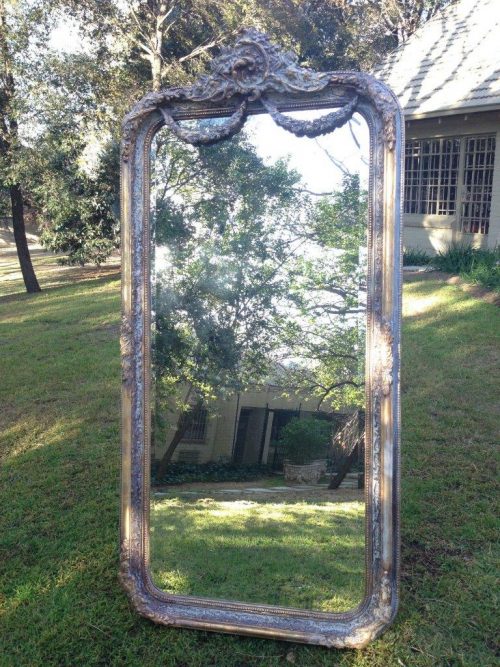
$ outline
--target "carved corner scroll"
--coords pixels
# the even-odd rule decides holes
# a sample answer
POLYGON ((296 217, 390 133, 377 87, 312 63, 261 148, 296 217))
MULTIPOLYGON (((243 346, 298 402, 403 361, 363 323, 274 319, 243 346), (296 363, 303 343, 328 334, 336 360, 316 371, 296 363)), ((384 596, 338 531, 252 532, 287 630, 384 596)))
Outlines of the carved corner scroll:
POLYGON ((121 345, 123 370, 121 580, 138 612, 155 622, 180 627, 235 633, 338 647, 362 647, 381 633, 395 617, 398 601, 399 531, 399 357, 401 274, 400 202, 403 122, 397 99, 387 87, 368 74, 357 72, 316 72, 300 67, 294 54, 280 51, 266 36, 253 29, 242 31, 233 48, 226 48, 212 61, 208 75, 200 77, 192 86, 173 87, 146 95, 124 119, 122 149, 123 312, 121 345), (249 113, 267 112, 277 124, 296 135, 313 137, 331 131, 348 121, 356 110, 364 116, 370 129, 370 219, 369 223, 368 322, 366 452, 368 464, 366 482, 366 543, 367 565, 366 596, 360 607, 342 615, 262 605, 168 595, 154 587, 148 573, 148 513, 149 479, 147 470, 149 389, 148 361, 149 292, 147 235, 149 203, 149 170, 147 157, 152 136, 163 122, 182 140, 193 144, 206 145, 229 138, 242 128, 249 113), (325 109, 325 99, 338 101, 327 105, 339 108, 311 121, 301 121, 281 113, 285 108, 325 109), (217 123, 198 123, 197 131, 179 123, 180 118, 225 118, 217 123))

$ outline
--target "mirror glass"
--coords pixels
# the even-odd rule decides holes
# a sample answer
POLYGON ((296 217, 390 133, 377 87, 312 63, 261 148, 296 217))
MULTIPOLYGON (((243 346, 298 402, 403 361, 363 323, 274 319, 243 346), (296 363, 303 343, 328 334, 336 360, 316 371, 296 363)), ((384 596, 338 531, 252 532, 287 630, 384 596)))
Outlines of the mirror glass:
MULTIPOLYGON (((299 138, 278 127, 266 113, 249 117, 242 131, 233 138, 208 147, 196 147, 182 142, 169 130, 162 128, 153 139, 151 161, 151 424, 150 569, 155 586, 168 593, 275 605, 328 612, 342 612, 360 605, 365 589, 364 458, 367 251, 368 127, 358 114, 344 127, 319 139, 299 138)), ((327 113, 327 109, 291 112, 293 117, 309 120, 327 113)), ((226 121, 218 118, 181 122, 186 128, 226 121)))

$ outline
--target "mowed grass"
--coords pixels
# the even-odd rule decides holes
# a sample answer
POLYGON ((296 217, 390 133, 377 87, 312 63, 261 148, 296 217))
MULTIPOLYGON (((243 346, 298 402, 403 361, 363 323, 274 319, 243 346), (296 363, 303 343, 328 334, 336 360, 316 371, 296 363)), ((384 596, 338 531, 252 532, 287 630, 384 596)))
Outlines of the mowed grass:
POLYGON ((0 302, 1 383, 0 558, 0 666, 106 666, 233 667, 301 665, 335 665, 365 667, 456 666, 485 667, 498 664, 495 642, 498 632, 497 586, 498 540, 496 472, 499 416, 499 310, 435 279, 406 284, 402 382, 403 396, 402 572, 400 612, 393 627, 363 651, 343 651, 155 626, 132 611, 118 582, 119 432, 119 286, 117 280, 99 280, 65 286, 33 296, 19 295, 0 302))
POLYGON ((311 499, 303 502, 283 499, 279 502, 243 498, 220 500, 207 497, 186 500, 180 493, 178 497, 153 500, 151 508, 151 568, 153 579, 158 587, 171 593, 202 596, 337 612, 346 611, 360 605, 364 592, 364 503, 359 501, 345 502, 330 502, 311 499))
MULTIPOLYGON (((91 266, 80 266, 60 265, 64 256, 41 250, 36 249, 31 251, 32 262, 37 278, 42 289, 58 287, 79 281, 110 277, 118 278, 120 273, 118 256, 114 255, 103 265, 99 267, 91 266)), ((24 283, 20 269, 18 257, 15 251, 7 251, 0 246, 0 297, 10 295, 16 296, 24 291, 24 283)))

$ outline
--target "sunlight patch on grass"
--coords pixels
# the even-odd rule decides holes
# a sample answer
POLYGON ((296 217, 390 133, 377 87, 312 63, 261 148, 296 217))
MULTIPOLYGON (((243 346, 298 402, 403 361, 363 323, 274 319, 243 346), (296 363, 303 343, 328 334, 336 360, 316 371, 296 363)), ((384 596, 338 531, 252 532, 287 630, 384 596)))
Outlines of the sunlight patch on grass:
POLYGON ((364 583, 364 503, 358 501, 341 503, 329 502, 263 502, 241 499, 216 501, 210 498, 184 501, 178 497, 153 502, 151 509, 151 571, 157 585, 171 593, 207 596, 325 610, 345 611, 361 603, 364 583))
MULTIPOLYGON (((495 469, 498 465, 499 419, 498 415, 500 326, 499 309, 440 281, 423 279, 404 286, 404 303, 437 295, 424 313, 405 319, 403 330, 402 391, 402 514, 401 605, 394 626, 362 651, 342 651, 264 640, 159 627, 137 615, 118 583, 119 441, 119 357, 117 328, 120 319, 118 282, 107 279, 64 286, 33 297, 21 294, 0 302, 1 326, 1 448, 25 447, 26 455, 16 456, 0 469, 0 665, 114 667, 169 666, 284 667, 291 653, 296 665, 316 667, 429 667, 453 665, 492 667, 497 665, 498 488, 495 469), (61 438, 45 447, 35 447, 46 440, 44 433, 61 427, 61 438)), ((282 568, 283 550, 275 546, 272 533, 267 542, 247 540, 231 550, 231 541, 242 539, 246 528, 225 529, 227 540, 216 543, 209 539, 216 529, 209 523, 203 541, 189 522, 193 510, 186 521, 173 521, 161 542, 170 546, 163 561, 172 590, 188 590, 213 597, 250 600, 257 584, 268 586, 268 602, 342 610, 348 588, 341 583, 354 580, 358 589, 351 594, 353 607, 362 596, 364 563, 337 554, 329 532, 301 521, 303 550, 296 548, 289 521, 275 531, 287 529, 286 559, 293 561, 293 578, 282 568), (321 583, 317 591, 308 587, 311 580, 321 583), (234 577, 228 580, 227 562, 231 565, 234 577)), ((329 512, 316 510, 318 521, 329 512)))

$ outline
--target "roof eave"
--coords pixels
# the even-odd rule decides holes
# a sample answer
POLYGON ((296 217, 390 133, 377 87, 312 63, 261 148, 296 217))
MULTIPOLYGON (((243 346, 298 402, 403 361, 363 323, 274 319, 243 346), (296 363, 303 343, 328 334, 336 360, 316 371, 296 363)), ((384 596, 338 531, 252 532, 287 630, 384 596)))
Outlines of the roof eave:
POLYGON ((492 104, 482 105, 458 106, 453 108, 439 109, 426 112, 408 112, 403 108, 404 119, 409 121, 446 116, 459 115, 464 115, 470 113, 474 113, 490 111, 500 110, 500 102, 492 104))

